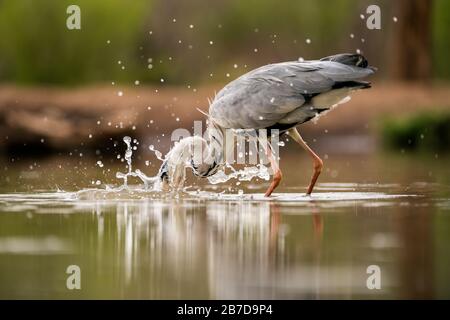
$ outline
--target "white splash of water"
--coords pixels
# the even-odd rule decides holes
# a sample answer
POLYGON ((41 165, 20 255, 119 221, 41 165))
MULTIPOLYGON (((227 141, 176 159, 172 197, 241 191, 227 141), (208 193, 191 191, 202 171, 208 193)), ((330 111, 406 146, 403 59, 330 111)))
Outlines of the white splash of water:
POLYGON ((149 148, 149 150, 153 152, 157 158, 158 159, 161 161, 162 161, 166 160, 162 157, 162 153, 159 151, 155 149, 153 145, 150 145, 149 148))
POLYGON ((235 170, 232 166, 228 165, 228 167, 233 171, 229 174, 225 174, 224 170, 219 170, 214 176, 208 177, 208 181, 212 184, 217 184, 226 182, 232 179, 237 179, 240 181, 250 181, 254 178, 259 178, 267 181, 271 178, 267 167, 262 164, 258 164, 260 165, 250 167, 246 167, 240 170, 235 170))
POLYGON ((131 137, 125 136, 123 140, 127 147, 124 157, 127 163, 128 171, 127 173, 117 172, 115 177, 123 180, 123 184, 119 188, 120 190, 128 188, 128 177, 134 177, 139 178, 144 184, 144 189, 147 191, 160 191, 160 180, 158 176, 153 177, 149 177, 137 168, 134 172, 132 169, 132 159, 133 149, 131 145, 131 137))
MULTIPOLYGON (((180 141, 163 157, 161 152, 155 149, 153 145, 149 146, 150 151, 154 152, 155 156, 165 164, 164 171, 168 178, 163 180, 161 177, 161 171, 157 176, 150 177, 144 174, 141 170, 137 169, 133 170, 132 162, 133 150, 136 150, 136 146, 132 147, 132 138, 126 135, 123 140, 127 147, 125 153, 124 158, 127 164, 127 173, 117 172, 115 177, 124 181, 122 185, 116 188, 107 187, 108 191, 112 191, 131 190, 128 184, 130 177, 138 178, 144 183, 144 191, 156 192, 160 191, 173 190, 181 190, 185 180, 185 169, 191 165, 191 159, 194 146, 195 143, 202 143, 204 148, 206 141, 197 137, 192 137, 186 138, 180 141)), ((236 179, 239 181, 250 181, 255 178, 257 178, 268 181, 270 177, 269 169, 261 163, 255 166, 248 167, 238 170, 234 169, 230 164, 225 164, 225 169, 229 169, 231 172, 227 174, 223 169, 219 170, 216 174, 207 178, 210 184, 215 184, 224 183, 232 179, 236 179)))

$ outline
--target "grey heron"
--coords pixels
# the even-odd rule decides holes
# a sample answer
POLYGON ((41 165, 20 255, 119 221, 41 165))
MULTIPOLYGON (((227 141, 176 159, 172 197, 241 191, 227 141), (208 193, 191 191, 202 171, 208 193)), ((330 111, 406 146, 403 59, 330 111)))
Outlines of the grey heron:
MULTIPOLYGON (((209 125, 213 130, 207 139, 192 137, 183 141, 170 151, 159 171, 158 175, 163 182, 177 184, 184 180, 184 173, 180 173, 180 162, 189 163, 195 175, 202 177, 211 177, 225 164, 225 156, 224 132, 228 129, 239 130, 277 129, 280 135, 286 133, 309 154, 313 162, 313 173, 306 194, 311 194, 323 167, 323 161, 308 145, 299 133, 296 127, 316 117, 335 106, 348 101, 350 95, 354 90, 370 88, 370 83, 360 80, 371 75, 376 71, 361 54, 349 54, 345 53, 329 56, 318 60, 285 62, 266 65, 246 73, 228 84, 217 93, 209 108, 209 125), (209 150, 198 162, 193 160, 193 144, 198 143, 209 150)), ((267 153, 274 176, 264 196, 269 197, 281 181, 282 173, 276 160, 273 156, 269 143, 267 153)))

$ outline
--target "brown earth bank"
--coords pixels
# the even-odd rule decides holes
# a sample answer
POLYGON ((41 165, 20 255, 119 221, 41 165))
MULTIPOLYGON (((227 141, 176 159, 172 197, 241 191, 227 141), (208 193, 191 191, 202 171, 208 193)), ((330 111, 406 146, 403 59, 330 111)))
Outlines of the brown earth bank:
MULTIPOLYGON (((96 149, 105 144, 126 134, 130 134, 139 139, 157 138, 161 144, 166 144, 173 130, 180 128, 185 128, 192 132, 193 122, 206 119, 196 108, 208 111, 208 98, 212 99, 221 86, 186 87, 120 86, 94 86, 73 88, 23 87, 8 85, 0 85, 0 149, 12 151, 19 149, 26 150, 45 149, 50 151, 61 150, 69 150, 75 147, 80 148, 96 149)), ((376 85, 371 89, 358 92, 353 95, 352 100, 322 117, 315 123, 311 122, 301 126, 300 130, 307 137, 326 135, 366 135, 374 133, 376 120, 386 116, 397 117, 423 111, 450 110, 450 84, 423 85, 415 84, 385 83, 376 85)))

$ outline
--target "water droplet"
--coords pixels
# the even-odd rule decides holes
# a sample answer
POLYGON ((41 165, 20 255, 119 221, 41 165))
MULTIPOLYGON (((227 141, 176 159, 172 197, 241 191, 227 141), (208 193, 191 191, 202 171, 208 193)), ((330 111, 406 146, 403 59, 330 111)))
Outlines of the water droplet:
POLYGON ((138 81, 137 79, 134 83, 135 85, 139 85, 140 83, 139 79, 138 81))
POLYGON ((398 18, 394 16, 393 19, 394 22, 398 22, 398 18))
POLYGON ((311 39, 308 38, 308 40, 307 38, 305 42, 308 44, 312 43, 311 42, 311 39))
POLYGON ((122 95, 123 97, 123 92, 121 91, 120 91, 116 94, 121 97, 122 95))
POLYGON ((191 23, 189 26, 190 29, 193 29, 194 27, 193 23, 192 25, 191 23))

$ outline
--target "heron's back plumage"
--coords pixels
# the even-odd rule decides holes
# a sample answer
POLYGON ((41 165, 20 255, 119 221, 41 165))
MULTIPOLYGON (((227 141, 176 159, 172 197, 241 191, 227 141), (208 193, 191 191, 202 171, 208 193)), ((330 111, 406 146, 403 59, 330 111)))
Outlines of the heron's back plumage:
POLYGON ((311 119, 321 112, 328 109, 349 95, 351 90, 370 87, 369 83, 360 80, 374 73, 374 68, 369 67, 365 58, 361 55, 341 54, 317 60, 300 62, 296 61, 266 65, 245 74, 225 86, 216 96, 210 106, 209 112, 212 119, 224 128, 245 129, 277 128, 285 130, 311 119))

